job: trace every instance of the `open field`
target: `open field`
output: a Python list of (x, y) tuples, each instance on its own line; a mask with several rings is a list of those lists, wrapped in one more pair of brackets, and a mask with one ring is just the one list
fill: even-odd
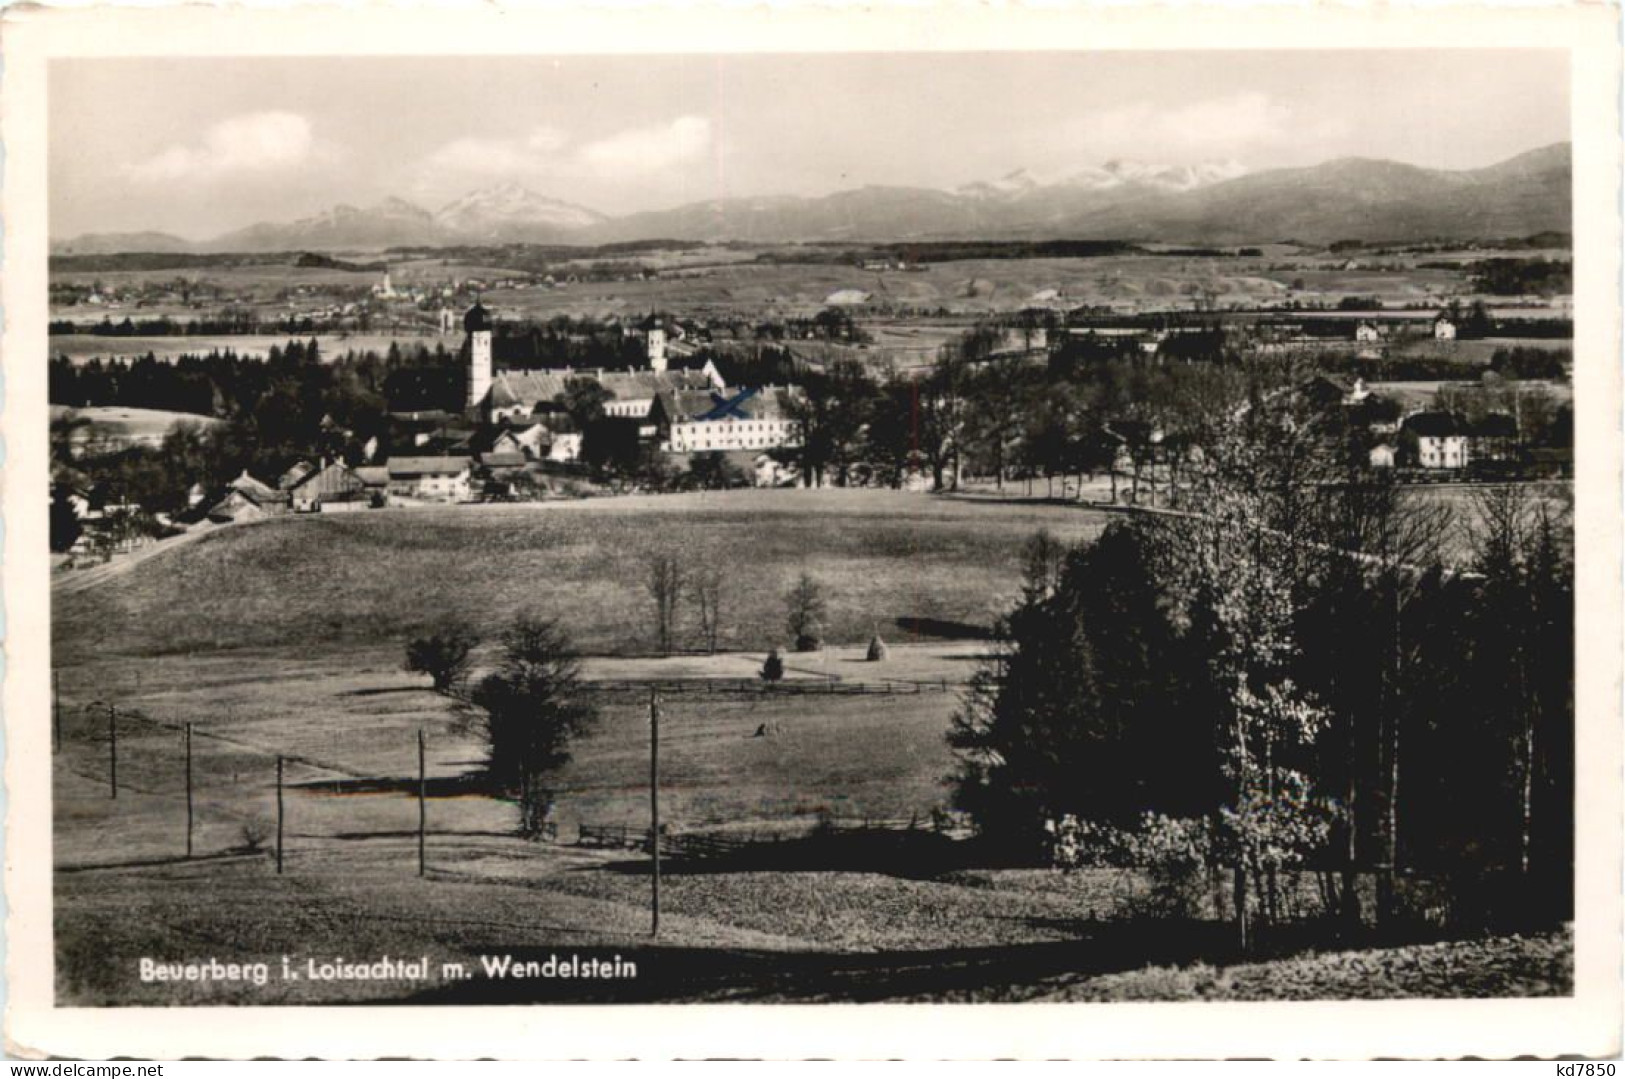
[[(283, 649), (112, 662), (65, 671), (61, 683), (64, 789), (85, 795), (66, 800), (58, 855), (65, 862), (97, 864), (122, 856), (160, 857), (177, 851), (176, 809), (184, 792), (183, 727), (194, 726), (194, 774), (204, 849), (218, 851), (237, 843), (242, 822), (272, 814), (275, 756), (289, 757), (287, 781), (296, 798), (292, 815), (305, 850), (360, 831), (404, 832), (415, 828), (416, 734), (425, 731), (437, 829), (502, 832), (513, 827), (513, 811), (467, 784), (484, 755), (478, 736), (461, 723), (453, 704), (400, 668), (401, 648), (378, 647), (300, 658)], [(761, 655), (714, 657), (724, 682), (691, 681), (688, 692), (664, 694), (663, 758), (669, 820), (680, 829), (763, 831), (810, 828), (822, 817), (924, 820), (948, 799), (943, 780), (953, 765), (944, 738), (962, 681), (973, 672), (985, 642), (898, 646), (884, 664), (867, 664), (851, 654), (829, 658), (845, 692), (796, 692), (826, 683), (808, 676), (823, 665), (792, 656), (786, 687), (773, 692), (753, 684)], [(595, 692), (602, 720), (557, 779), (557, 822), (571, 840), (580, 824), (641, 827), (647, 812), (647, 696), (634, 688)], [(691, 663), (653, 658), (586, 663), (586, 678), (647, 681), (695, 678)], [(120, 798), (108, 798), (109, 754), (105, 703), (118, 707)]]
[[(979, 634), (1016, 589), (1021, 543), (1040, 525), (1072, 540), (1098, 532), (1105, 515), (1073, 506), (869, 491), (743, 492), (290, 519), (216, 530), (81, 589), (57, 588), (52, 632), (61, 680), (62, 750), (53, 757), (57, 989), (61, 1004), (500, 1003), (619, 1000), (770, 1001), (1109, 999), (1246, 999), (1277, 996), (1543, 995), (1568, 991), (1572, 944), (1563, 936), (1342, 954), (1233, 966), (1221, 910), (1177, 925), (1143, 918), (1146, 881), (1134, 871), (962, 868), (929, 817), (948, 802), (946, 731), (963, 683), (990, 646)], [(530, 604), (560, 615), (592, 653), (583, 666), (603, 716), (555, 782), (557, 844), (514, 838), (515, 808), (477, 783), (482, 744), (449, 702), (400, 668), (404, 635), (445, 611), (490, 628)], [(642, 556), (668, 546), (738, 570), (725, 654), (648, 655)], [(642, 831), (647, 819), (647, 693), (662, 684), (662, 810), (674, 851), (693, 835), (742, 843), (760, 862), (673, 858), (666, 868), (661, 939), (647, 937), (647, 860), (637, 851), (574, 846), (583, 825)], [(783, 637), (781, 592), (804, 567), (830, 585), (832, 649), (788, 656), (784, 688), (756, 685), (763, 646)], [(568, 955), (636, 963), (636, 981), (494, 978), (482, 973), (482, 956), (539, 960)], [(264, 987), (239, 982), (141, 983), (141, 957), (198, 962), (212, 956), (270, 964)], [(303, 974), (306, 961), (428, 958), (425, 979), (384, 981), (284, 980), (283, 955)], [(417, 734), (426, 736), (427, 876), (417, 875)], [(284, 759), (285, 874), (273, 871), (276, 759)], [(917, 821), (917, 828), (820, 834), (820, 821)], [(186, 858), (186, 724), (192, 724), (194, 858)], [(862, 643), (878, 627), (892, 648), (885, 663), (865, 663)], [(444, 975), (440, 963), (462, 963), (472, 977)]]
[[(672, 821), (711, 826), (811, 825), (820, 815), (923, 819), (944, 802), (951, 761), (942, 738), (962, 684), (987, 648), (985, 629), (1015, 593), (1021, 544), (1040, 526), (1075, 540), (1099, 530), (1101, 515), (1074, 507), (859, 491), (786, 491), (670, 496), (517, 507), (469, 507), (274, 521), (214, 530), (79, 589), (68, 575), (54, 594), (53, 640), (66, 734), (62, 762), (92, 790), (109, 772), (101, 701), (123, 709), (122, 776), (155, 789), (156, 832), (143, 813), (128, 812), (141, 790), (122, 795), (119, 814), (102, 819), (100, 797), (58, 803), (78, 823), (64, 860), (97, 862), (117, 853), (173, 854), (178, 733), (186, 722), (196, 725), (199, 781), (220, 784), (223, 799), (204, 815), (217, 850), (230, 845), (243, 820), (266, 814), (275, 755), (299, 758), (288, 781), (320, 792), (335, 781), (411, 777), (418, 729), (431, 738), (431, 774), (451, 786), (479, 764), (479, 747), (446, 702), (399, 668), (406, 636), (444, 614), (459, 614), (492, 631), (519, 607), (538, 607), (561, 618), (587, 652), (587, 678), (615, 683), (692, 681), (697, 692), (672, 695), (667, 702)], [(728, 654), (648, 657), (643, 556), (671, 548), (740, 569), (725, 620)], [(560, 823), (634, 823), (643, 813), (645, 698), (624, 688), (604, 695), (604, 722), (559, 780)], [(830, 589), (830, 640), (848, 645), (787, 658), (786, 692), (764, 694), (754, 685), (766, 646), (784, 640), (782, 594), (804, 568)], [(366, 826), (411, 828), (411, 805), (398, 788), (351, 789), (341, 799), (319, 798), (300, 814), (307, 833), (331, 837)], [(477, 831), (508, 830), (512, 810), (483, 798), (450, 797), (447, 824)], [(862, 646), (877, 628), (892, 647), (885, 664), (863, 663)], [(795, 687), (832, 685), (843, 692), (801, 695)]]
[(447, 336), (431, 333), (401, 333), (288, 335), (284, 334), (242, 335), (196, 335), (147, 337), (86, 334), (58, 334), (48, 338), (51, 357), (64, 356), (79, 364), (97, 358), (139, 358), (151, 353), (157, 360), (171, 360), (182, 355), (205, 355), (214, 351), (233, 351), (240, 356), (263, 359), (272, 346), (285, 347), (291, 339), (303, 343), (314, 337), (322, 354), (330, 358), (352, 351), (386, 353), (393, 342), (405, 348), (423, 345), (431, 349), (442, 342), (452, 351), (461, 345), (461, 335)]
[[(1474, 381), (1448, 383), (1437, 380), (1423, 381), (1369, 382), (1366, 387), (1372, 393), (1398, 401), (1407, 413), (1434, 407), (1439, 390), (1446, 385), (1458, 386), (1467, 389), (1480, 387), (1482, 383)], [(1526, 380), (1515, 383), (1501, 383), (1503, 389), (1516, 385), (1520, 392), (1549, 394), (1554, 401), (1563, 404), (1571, 404), (1573, 400), (1573, 384), (1566, 381)]]
[[(1558, 995), (1572, 991), (1572, 938), (1568, 933), (1374, 949), (1233, 965), (1213, 943), (1224, 927), (1204, 922), (1194, 936), (1131, 917), (1119, 873), (985, 872), (970, 878), (911, 879), (874, 872), (677, 873), (667, 877), (661, 940), (647, 938), (647, 879), (603, 855), (469, 837), (450, 851), (437, 848), (428, 878), (417, 878), (406, 842), (371, 858), (290, 865), (288, 875), (274, 876), (264, 855), (56, 874), (57, 917), (73, 930), (57, 937), (57, 988), (61, 1004), (494, 1003), (613, 1000), (719, 1001), (1317, 999)], [(142, 984), (137, 977), (140, 956), (196, 962), (213, 955), (269, 965), (265, 987), (229, 982)], [(488, 977), (481, 968), (483, 956), (542, 961), (572, 956), (636, 963), (635, 981)], [(429, 959), (427, 978), (415, 981), (321, 981), (305, 977), (308, 960), (373, 962), (386, 956)], [(462, 963), (469, 973), (463, 980), (442, 973), (443, 962)], [(301, 980), (281, 978), (284, 955)]]
[(1466, 277), (1459, 272), (1398, 265), (1346, 271), (1340, 264), (1311, 260), (1277, 263), (1262, 259), (1127, 255), (1089, 258), (984, 259), (924, 264), (915, 271), (879, 273), (850, 265), (779, 263), (721, 265), (646, 281), (579, 282), (557, 290), (494, 291), (488, 298), (500, 311), (526, 315), (626, 313), (661, 308), (695, 311), (803, 314), (818, 310), (832, 292), (853, 288), (870, 294), (869, 307), (926, 307), (958, 314), (1009, 312), (1030, 306), (1041, 291), (1058, 290), (1064, 305), (1109, 304), (1130, 309), (1175, 309), (1189, 305), (1205, 292), (1215, 293), (1220, 307), (1298, 300), (1333, 302), (1347, 295), (1374, 295), (1391, 304), (1426, 302), (1466, 292)]
[(512, 506), (455, 507), (280, 519), (215, 531), (172, 558), (159, 554), (105, 587), (60, 597), (53, 623), (59, 664), (71, 664), (111, 652), (146, 655), (298, 644), (308, 649), (399, 640), (443, 615), (458, 614), (491, 629), (520, 609), (539, 608), (561, 619), (584, 652), (604, 654), (647, 652), (652, 638), (644, 577), (650, 553), (672, 552), (729, 570), (731, 600), (724, 614), (723, 647), (757, 649), (785, 642), (783, 594), (803, 571), (823, 580), (829, 593), (828, 640), (863, 641), (877, 629), (891, 640), (915, 632), (948, 636), (985, 627), (1006, 609), (1018, 582), (1021, 545), (1042, 526), (1072, 541), (1099, 531), (1101, 515), (1072, 506), (863, 490), (710, 492)]
[(1516, 338), (1506, 337), (1440, 342), (1427, 336), (1419, 335), (1395, 343), (1384, 350), (1388, 359), (1408, 358), (1441, 361), (1461, 365), (1464, 369), (1481, 367), (1490, 363), (1496, 352), (1517, 348), (1547, 351), (1572, 350), (1574, 341), (1570, 338)]
[[(682, 251), (648, 251), (615, 258), (562, 258), (548, 268), (560, 280), (586, 266), (624, 266), (630, 280), (577, 281), (557, 288), (493, 289), (484, 298), (501, 316), (622, 315), (662, 309), (691, 313), (804, 314), (818, 310), (835, 290), (857, 289), (871, 294), (870, 308), (925, 307), (962, 315), (1013, 311), (1029, 305), (1037, 294), (1054, 289), (1063, 305), (1104, 304), (1139, 310), (1188, 308), (1206, 292), (1223, 308), (1286, 301), (1335, 304), (1346, 296), (1377, 297), (1390, 306), (1440, 303), (1451, 296), (1471, 300), (1466, 269), (1420, 268), (1417, 263), (1449, 261), (1437, 257), (1385, 256), (1353, 259), (1325, 254), (1272, 252), (1265, 257), (1129, 254), (1087, 258), (974, 259), (926, 263), (909, 272), (874, 272), (853, 264), (755, 260), (759, 249), (723, 247)], [(280, 292), (286, 289), (369, 286), (377, 275), (270, 263), (182, 271), (58, 272), (54, 283), (116, 287), (168, 284), (180, 277), (206, 281), (251, 304), (285, 309)], [(429, 258), (391, 262), (391, 277), (398, 286), (442, 287), (473, 278), (491, 281), (516, 275), (513, 269)], [(52, 317), (98, 320), (103, 311), (74, 307), (55, 310)], [(115, 318), (162, 313), (188, 315), (152, 307), (104, 312)], [(644, 268), (662, 275), (645, 281), (635, 277)], [(795, 257), (792, 248), (775, 250), (780, 257)]]
[(204, 427), (219, 424), (219, 420), (201, 414), (152, 409), (117, 407), (94, 407), (71, 410), (64, 406), (52, 405), (49, 412), (53, 421), (71, 411), (77, 418), (88, 422), (90, 426), (84, 438), (88, 441), (105, 438), (123, 441), (157, 443), (178, 424), (189, 423)]

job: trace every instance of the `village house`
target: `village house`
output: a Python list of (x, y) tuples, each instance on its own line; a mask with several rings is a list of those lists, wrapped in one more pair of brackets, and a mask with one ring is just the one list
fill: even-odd
[(311, 472), (295, 484), (289, 491), (293, 510), (297, 513), (320, 512), (336, 512), (367, 508), (370, 504), (365, 482), (341, 461), (335, 461)]
[(1418, 413), (1407, 418), (1402, 425), (1402, 433), (1409, 442), (1414, 440), (1414, 463), (1424, 469), (1462, 469), (1467, 467), (1469, 458), (1467, 430), (1460, 420), (1452, 413), (1435, 411)]
[(278, 489), (287, 491), (293, 488), (316, 471), (316, 466), (305, 460), (299, 460), (285, 471), (279, 478), (277, 482)]
[(519, 453), (527, 461), (549, 460), (556, 461), (573, 461), (580, 455), (581, 435), (573, 419), (564, 412), (544, 413), (534, 420), (513, 426), (504, 426), (491, 435), (487, 452)]
[(1433, 335), (1436, 340), (1445, 341), (1454, 341), (1457, 337), (1457, 325), (1447, 317), (1442, 315), (1433, 320)]
[(583, 436), (579, 431), (567, 431), (555, 432), (548, 446), (545, 459), (555, 463), (572, 463), (580, 459), (583, 446)]
[(482, 471), (492, 478), (509, 479), (526, 468), (527, 460), (522, 451), (511, 449), (492, 449), (477, 456), (478, 463)]
[(450, 503), (466, 501), (471, 497), (471, 459), (466, 456), (440, 456), (436, 457), (391, 457), (387, 463), (388, 475), (388, 493), (391, 498), (414, 501)]
[(290, 510), (290, 499), (287, 492), (271, 486), (250, 475), (246, 469), (228, 484), (226, 494), (207, 510), (207, 517), (218, 523), (247, 521), (285, 514)]
[(1518, 426), (1514, 416), (1501, 412), (1490, 412), (1468, 427), (1468, 456), (1473, 461), (1514, 461), (1518, 454)]
[(1381, 333), (1377, 324), (1367, 321), (1362, 321), (1357, 324), (1355, 331), (1355, 341), (1361, 343), (1375, 343), (1381, 339)]
[(989, 355), (1023, 354), (1029, 352), (1041, 352), (1048, 349), (1048, 331), (1043, 327), (1007, 327), (1001, 331), (999, 342)]

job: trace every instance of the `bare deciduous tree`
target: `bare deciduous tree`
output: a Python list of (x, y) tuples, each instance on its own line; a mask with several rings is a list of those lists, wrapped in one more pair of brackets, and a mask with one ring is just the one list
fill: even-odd
[(714, 654), (717, 650), (719, 640), (722, 614), (727, 598), (725, 573), (721, 568), (706, 564), (690, 577), (689, 588), (698, 615), (700, 630), (709, 653)]
[(674, 640), (678, 607), (684, 585), (684, 571), (680, 557), (671, 553), (655, 553), (649, 557), (646, 583), (655, 607), (655, 625), (657, 644), (662, 654), (670, 654)]

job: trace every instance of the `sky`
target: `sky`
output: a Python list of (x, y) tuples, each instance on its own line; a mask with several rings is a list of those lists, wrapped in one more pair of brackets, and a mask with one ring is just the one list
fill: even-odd
[(723, 197), (820, 194), (870, 184), (950, 188), (1023, 169), (1048, 181), (1118, 158), (1171, 165), (1233, 160), (1255, 171), (1361, 155), (1450, 169), (1481, 167), (1570, 137), (1568, 61), (1561, 50), (1419, 50), (1111, 52), (383, 58), (79, 59), (53, 61), (49, 75), (49, 174), (52, 236), (153, 229), (199, 240), (262, 220), (290, 220), (345, 203), (364, 207), (394, 195), (433, 210), (472, 190), (507, 182), (613, 215)]

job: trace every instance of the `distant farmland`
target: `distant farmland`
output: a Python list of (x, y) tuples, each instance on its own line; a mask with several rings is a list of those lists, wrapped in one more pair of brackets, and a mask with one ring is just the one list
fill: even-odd
[(78, 364), (97, 358), (139, 358), (151, 352), (157, 360), (167, 361), (182, 355), (205, 355), (213, 351), (232, 351), (243, 357), (263, 359), (272, 347), (284, 348), (290, 340), (307, 341), (314, 337), (322, 354), (330, 359), (351, 351), (385, 353), (394, 341), (406, 348), (421, 344), (432, 349), (438, 342), (453, 350), (461, 344), (461, 337), (406, 333), (330, 334), (193, 335), (175, 336), (122, 336), (91, 334), (61, 334), (48, 337), (51, 357), (65, 356)]

